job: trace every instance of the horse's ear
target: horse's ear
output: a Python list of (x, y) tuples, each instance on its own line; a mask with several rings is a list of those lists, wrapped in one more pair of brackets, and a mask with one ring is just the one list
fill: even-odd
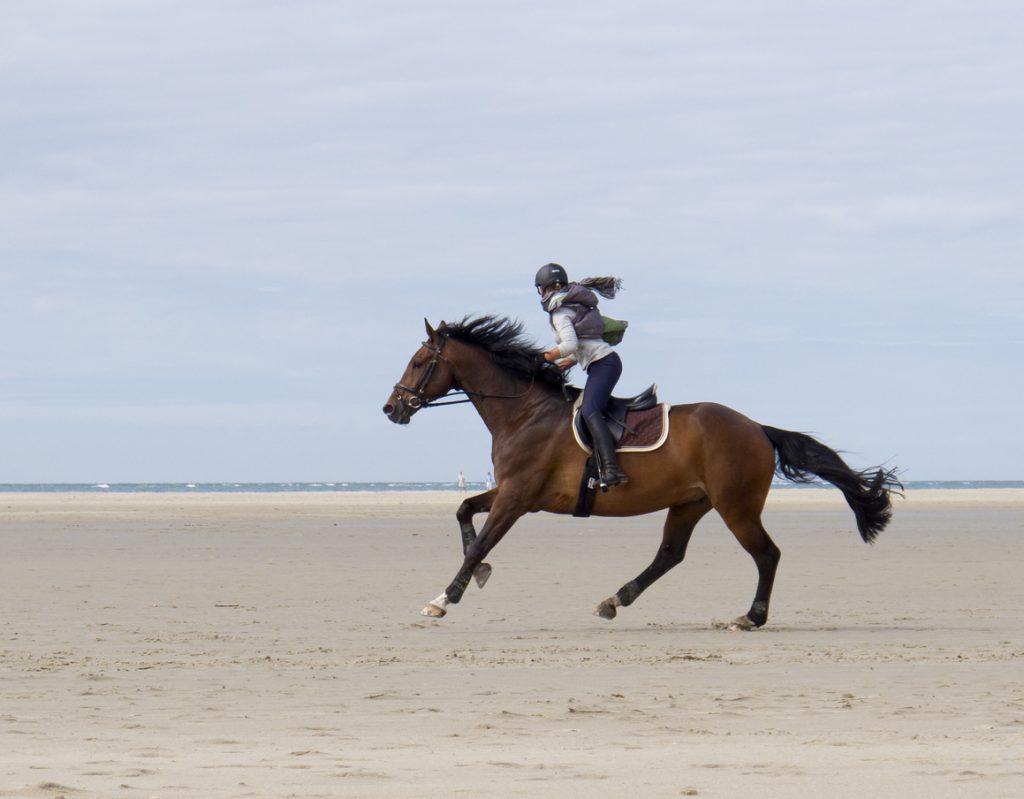
[(424, 322), (427, 335), (428, 339), (433, 342), (437, 340), (438, 336), (437, 332), (434, 329), (426, 318), (424, 318)]

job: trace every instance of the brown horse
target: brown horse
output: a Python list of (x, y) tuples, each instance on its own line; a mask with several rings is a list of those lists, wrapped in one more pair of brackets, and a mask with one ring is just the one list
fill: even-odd
[[(651, 584), (683, 560), (694, 526), (713, 507), (757, 565), (759, 579), (751, 609), (731, 626), (748, 630), (765, 624), (780, 551), (767, 533), (760, 518), (775, 472), (799, 483), (821, 478), (838, 487), (853, 510), (862, 539), (871, 543), (891, 517), (890, 491), (901, 489), (894, 470), (853, 471), (833, 450), (809, 436), (761, 425), (727, 407), (712, 402), (673, 406), (669, 412), (670, 433), (665, 443), (654, 452), (622, 454), (620, 464), (631, 478), (628, 484), (597, 495), (592, 513), (604, 516), (634, 516), (668, 508), (661, 544), (649, 568), (598, 605), (596, 612), (607, 620), (615, 617), (617, 607), (630, 605)], [(492, 434), (492, 457), (497, 488), (464, 500), (456, 513), (463, 537), (464, 562), (447, 590), (423, 609), (423, 615), (442, 617), (449, 603), (458, 603), (473, 576), (482, 587), (491, 570), (483, 560), (520, 517), (529, 512), (544, 511), (565, 514), (573, 512), (587, 455), (573, 439), (570, 401), (581, 389), (565, 386), (561, 371), (544, 363), (541, 350), (524, 339), (522, 325), (500, 317), (485, 316), (434, 329), (426, 322), (427, 339), (415, 353), (382, 410), (392, 422), (405, 425), (419, 408), (450, 403), (434, 401), (454, 390), (466, 394)], [(472, 521), (476, 513), (489, 514), (478, 537)]]

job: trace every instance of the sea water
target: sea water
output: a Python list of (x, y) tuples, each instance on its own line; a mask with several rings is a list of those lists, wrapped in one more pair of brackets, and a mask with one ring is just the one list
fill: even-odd
[[(0, 493), (54, 493), (65, 492), (88, 493), (169, 493), (175, 492), (210, 493), (271, 493), (276, 492), (299, 493), (439, 491), (460, 491), (456, 482), (370, 482), (324, 481), (320, 482), (223, 482), (205, 483), (201, 482), (115, 483), (54, 483), (0, 484)], [(904, 481), (906, 490), (925, 489), (957, 490), (972, 489), (1024, 489), (1024, 480), (996, 481)], [(832, 489), (828, 484), (796, 484), (788, 482), (774, 482), (772, 489), (817, 488)], [(485, 490), (485, 483), (466, 480), (466, 490)]]

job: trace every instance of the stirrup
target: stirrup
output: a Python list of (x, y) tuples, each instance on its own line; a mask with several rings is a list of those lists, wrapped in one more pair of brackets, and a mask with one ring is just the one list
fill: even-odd
[(614, 472), (609, 474), (602, 470), (599, 474), (599, 484), (603, 492), (607, 491), (609, 487), (628, 484), (630, 478), (625, 473), (618, 469)]

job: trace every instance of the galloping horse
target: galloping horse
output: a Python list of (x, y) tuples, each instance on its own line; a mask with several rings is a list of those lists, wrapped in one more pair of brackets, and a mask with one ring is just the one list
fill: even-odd
[[(731, 623), (733, 628), (749, 630), (765, 624), (780, 551), (764, 528), (760, 518), (775, 471), (795, 482), (829, 481), (841, 491), (853, 511), (863, 541), (871, 543), (891, 518), (890, 491), (902, 489), (894, 470), (853, 471), (836, 452), (807, 435), (764, 426), (723, 405), (707, 402), (670, 407), (668, 440), (654, 452), (623, 454), (619, 463), (631, 478), (628, 484), (597, 495), (592, 513), (604, 516), (634, 516), (668, 508), (661, 544), (649, 567), (597, 606), (596, 613), (606, 619), (615, 618), (618, 607), (630, 605), (655, 581), (683, 560), (694, 526), (713, 507), (757, 565), (759, 578), (751, 610)], [(571, 428), (571, 403), (566, 400), (581, 390), (565, 386), (561, 371), (543, 362), (542, 351), (524, 338), (522, 325), (501, 317), (484, 316), (434, 328), (425, 320), (427, 339), (414, 354), (382, 410), (393, 423), (407, 424), (416, 412), (454, 390), (467, 395), (492, 435), (492, 459), (498, 487), (465, 500), (457, 510), (464, 550), (463, 564), (446, 591), (424, 608), (423, 615), (441, 617), (449, 604), (458, 603), (473, 577), (482, 588), (492, 569), (482, 561), (523, 514), (539, 511), (567, 514), (574, 510), (587, 455), (575, 442)], [(478, 537), (472, 521), (476, 513), (489, 514)]]

